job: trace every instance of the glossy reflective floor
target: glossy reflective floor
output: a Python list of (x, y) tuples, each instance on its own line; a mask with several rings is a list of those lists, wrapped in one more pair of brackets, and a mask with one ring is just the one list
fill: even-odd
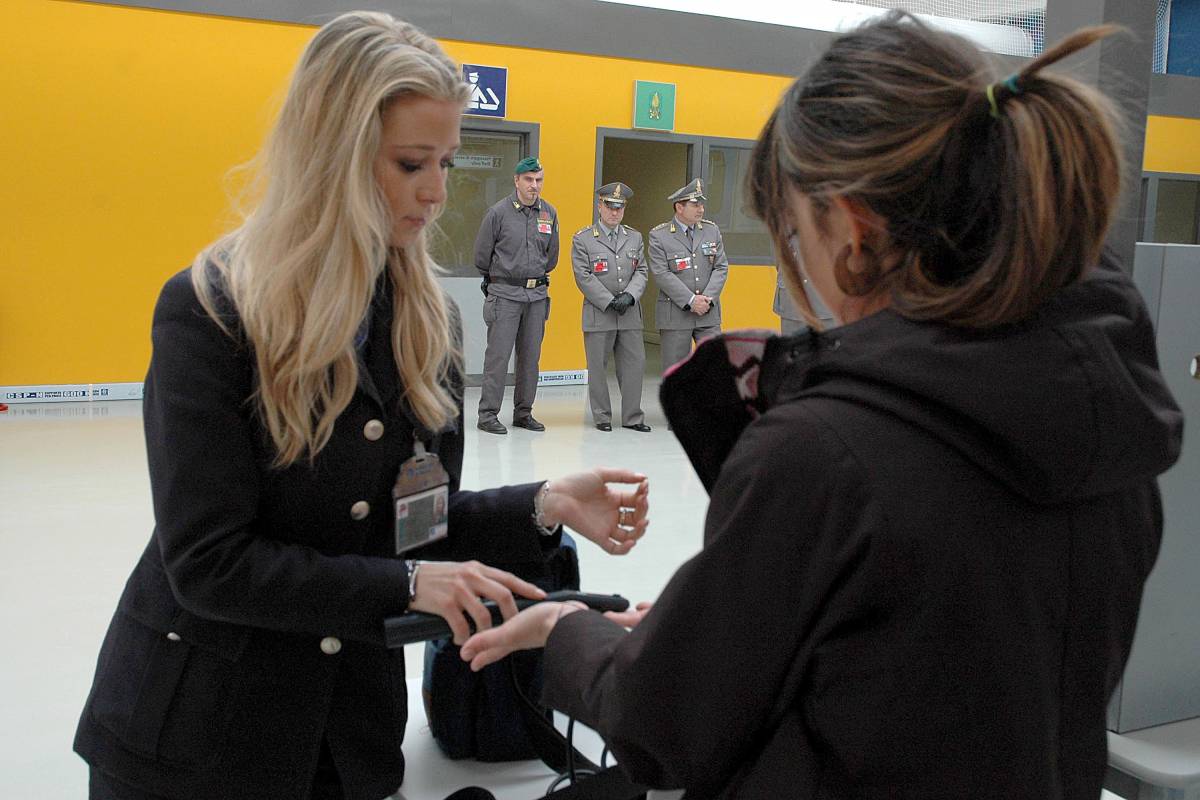
[[(90, 685), (98, 647), (128, 573), (146, 543), (153, 524), (139, 401), (13, 406), (0, 415), (0, 636), (0, 797), (18, 800), (77, 800), (86, 796), (86, 767), (70, 750), (76, 719)], [(657, 401), (658, 381), (648, 378), (643, 399), (651, 434), (619, 429), (608, 434), (595, 430), (586, 411), (586, 386), (540, 389), (534, 411), (548, 429), (542, 434), (513, 428), (507, 436), (488, 435), (468, 427), (463, 486), (475, 489), (547, 478), (595, 465), (629, 466), (650, 477), (652, 526), (645, 539), (625, 558), (612, 558), (587, 542), (579, 543), (584, 589), (625, 595), (632, 600), (653, 599), (679, 564), (699, 549), (707, 497), (665, 423)], [(470, 775), (469, 766), (442, 760), (431, 740), (410, 728), (406, 749), (412, 757), (405, 795), (408, 800), (441, 799), (440, 789)], [(502, 798), (533, 797), (528, 786), (546, 787), (550, 776), (540, 765), (486, 767)], [(479, 390), (466, 393), (467, 418), (472, 420)], [(420, 676), (419, 652), (407, 659), (410, 678)], [(500, 417), (507, 424), (511, 417), (511, 388)]]

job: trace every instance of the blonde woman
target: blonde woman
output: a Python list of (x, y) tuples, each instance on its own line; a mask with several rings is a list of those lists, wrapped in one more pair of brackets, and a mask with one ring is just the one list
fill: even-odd
[[(243, 225), (200, 254), (192, 267), (167, 281), (156, 307), (144, 412), (156, 528), (132, 573), (101, 649), (96, 675), (74, 745), (91, 766), (92, 798), (344, 798), (378, 800), (397, 790), (405, 772), (400, 748), (407, 718), (403, 653), (382, 647), (382, 619), (409, 609), (441, 614), (464, 642), (468, 615), (484, 628), (490, 623), (480, 598), (495, 600), (508, 617), (515, 613), (513, 594), (538, 598), (540, 589), (486, 563), (535, 563), (558, 544), (563, 521), (614, 554), (627, 553), (646, 528), (646, 484), (640, 475), (620, 470), (593, 470), (553, 481), (474, 493), (457, 490), (463, 447), (458, 317), (436, 282), (424, 234), (445, 200), (446, 171), (459, 144), (459, 116), (468, 94), (454, 65), (430, 37), (384, 14), (350, 13), (324, 26), (304, 51), (261, 161), (262, 191)], [(423, 497), (440, 497), (436, 469), (444, 469), (449, 497), (449, 537), (397, 554), (398, 516)], [(438, 454), (433, 479), (414, 466), (421, 449)], [(608, 483), (638, 484), (622, 491)]]

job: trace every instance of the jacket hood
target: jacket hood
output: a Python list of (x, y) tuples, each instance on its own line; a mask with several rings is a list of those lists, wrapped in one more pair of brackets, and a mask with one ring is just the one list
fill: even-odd
[(792, 349), (797, 362), (781, 375), (776, 401), (809, 396), (840, 398), (872, 407), (916, 425), (945, 442), (1019, 494), (1035, 502), (1052, 503), (1101, 495), (1165, 471), (1179, 456), (1184, 420), (1159, 371), (1153, 327), (1139, 292), (1128, 277), (1116, 266), (1100, 265), (1082, 281), (1055, 294), (1029, 321), (984, 333), (907, 319), (889, 309), (826, 333), (802, 334)]

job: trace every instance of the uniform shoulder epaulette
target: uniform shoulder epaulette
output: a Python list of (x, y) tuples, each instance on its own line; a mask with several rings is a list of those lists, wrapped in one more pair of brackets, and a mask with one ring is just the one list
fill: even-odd
[(577, 235), (586, 231), (592, 228), (592, 225), (588, 224), (581, 228), (572, 235)]
[(671, 222), (664, 222), (655, 226), (650, 230), (657, 231), (666, 228)]

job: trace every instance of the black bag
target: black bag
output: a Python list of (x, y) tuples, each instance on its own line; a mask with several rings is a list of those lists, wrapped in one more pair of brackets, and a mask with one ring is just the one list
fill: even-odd
[[(545, 797), (554, 800), (644, 800), (646, 789), (630, 782), (618, 768), (596, 765), (576, 750), (569, 737), (565, 737), (554, 728), (553, 712), (536, 704), (542, 691), (542, 651), (518, 651), (476, 673), (460, 657), (459, 648), (446, 638), (426, 644), (422, 695), (431, 732), (442, 751), (452, 759), (473, 758), (482, 761), (500, 761), (540, 759), (556, 773), (561, 773)], [(564, 531), (560, 545), (540, 564), (495, 564), (548, 591), (581, 588), (575, 541)], [(446, 800), (495, 800), (490, 792), (478, 787), (466, 787)]]
[[(513, 679), (528, 698), (540, 698), (542, 683), (542, 651), (523, 651), (515, 653), (475, 674), (460, 657), (459, 648), (448, 639), (427, 642), (422, 692), (431, 733), (441, 749), (451, 759), (472, 758), (487, 762), (535, 759), (541, 755), (528, 732), (523, 704)], [(579, 590), (580, 584), (578, 560), (574, 540), (564, 532), (561, 545), (550, 553), (544, 563), (493, 565), (509, 571), (547, 591), (568, 589)]]

